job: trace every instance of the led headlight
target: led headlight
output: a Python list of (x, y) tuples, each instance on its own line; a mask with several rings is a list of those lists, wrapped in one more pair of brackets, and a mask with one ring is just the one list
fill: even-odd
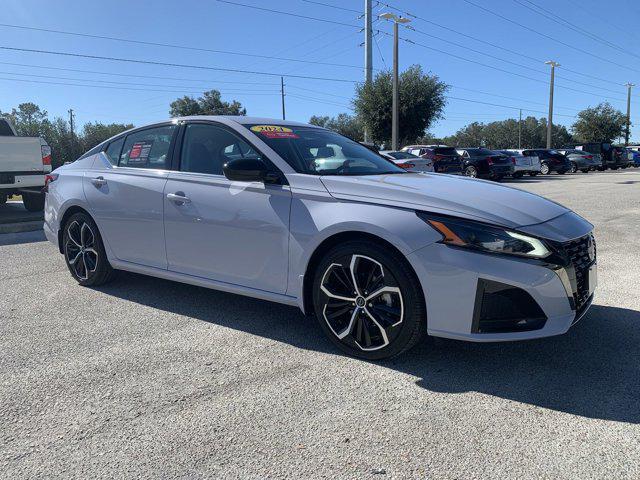
[(443, 236), (442, 243), (488, 252), (521, 256), (535, 258), (544, 258), (552, 254), (544, 242), (538, 239), (500, 227), (487, 225), (460, 219), (430, 216), (421, 212), (417, 214)]

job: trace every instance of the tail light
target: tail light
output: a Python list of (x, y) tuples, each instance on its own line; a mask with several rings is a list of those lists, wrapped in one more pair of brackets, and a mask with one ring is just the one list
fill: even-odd
[(586, 155), (585, 158), (589, 160), (593, 159), (593, 156), (591, 155)]
[(493, 165), (494, 161), (494, 158), (492, 157), (487, 157), (487, 161), (488, 165)]
[(446, 158), (446, 156), (441, 154), (435, 154), (433, 158), (435, 160), (442, 160)]
[(515, 165), (516, 165), (516, 159), (515, 157), (511, 157), (512, 164)]
[(400, 164), (395, 164), (399, 167), (405, 169), (409, 169), (415, 167), (415, 164), (411, 163), (398, 163)]
[(42, 190), (43, 194), (44, 193), (48, 192), (48, 188), (49, 184), (57, 179), (59, 175), (57, 174), (51, 173), (45, 175), (45, 184)]
[(47, 145), (41, 145), (41, 150), (42, 162), (43, 166), (46, 165), (50, 166), (51, 164), (51, 147)]

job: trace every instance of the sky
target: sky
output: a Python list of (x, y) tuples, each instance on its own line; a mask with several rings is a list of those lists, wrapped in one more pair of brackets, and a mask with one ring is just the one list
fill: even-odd
[[(70, 0), (4, 0), (0, 15), (0, 110), (7, 111), (23, 102), (35, 102), (53, 116), (68, 118), (68, 109), (74, 109), (77, 126), (92, 121), (144, 124), (168, 118), (169, 103), (182, 95), (197, 96), (209, 88), (221, 91), (224, 100), (240, 100), (249, 115), (281, 118), (280, 75), (284, 76), (287, 120), (307, 121), (311, 115), (335, 115), (350, 111), (355, 86), (364, 76), (363, 0), (282, 0), (278, 2), (251, 0), (112, 1), (94, 2)], [(444, 117), (429, 129), (436, 136), (445, 136), (474, 121), (487, 122), (522, 116), (547, 117), (549, 90), (549, 60), (557, 60), (554, 123), (570, 126), (579, 110), (606, 101), (626, 113), (626, 82), (636, 83), (631, 102), (632, 140), (640, 141), (640, 16), (640, 5), (634, 0), (611, 0), (604, 11), (599, 0), (397, 0), (374, 3), (374, 16), (390, 11), (411, 18), (410, 28), (400, 28), (400, 70), (416, 64), (450, 85)], [(392, 24), (379, 18), (374, 22), (375, 40), (373, 68), (375, 73), (392, 66)], [(152, 63), (127, 62), (47, 53), (42, 51), (136, 60)], [(83, 36), (87, 35), (132, 40), (140, 43)], [(261, 73), (232, 72), (227, 70), (241, 70)]]

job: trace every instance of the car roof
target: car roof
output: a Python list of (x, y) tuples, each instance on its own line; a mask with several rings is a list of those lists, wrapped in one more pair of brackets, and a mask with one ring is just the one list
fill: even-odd
[(282, 126), (289, 126), (323, 128), (311, 124), (286, 120), (263, 117), (240, 116), (222, 115), (197, 115), (195, 116), (188, 116), (172, 118), (168, 121), (204, 120), (217, 121), (224, 123), (231, 121), (242, 125), (253, 124), (272, 124)]

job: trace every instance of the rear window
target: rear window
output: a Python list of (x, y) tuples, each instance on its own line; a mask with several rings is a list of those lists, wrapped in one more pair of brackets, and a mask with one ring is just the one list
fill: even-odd
[(396, 159), (413, 159), (417, 158), (416, 155), (406, 152), (387, 152), (388, 155)]
[(450, 155), (457, 155), (457, 151), (452, 147), (434, 147), (433, 150), (435, 154), (452, 156)]

